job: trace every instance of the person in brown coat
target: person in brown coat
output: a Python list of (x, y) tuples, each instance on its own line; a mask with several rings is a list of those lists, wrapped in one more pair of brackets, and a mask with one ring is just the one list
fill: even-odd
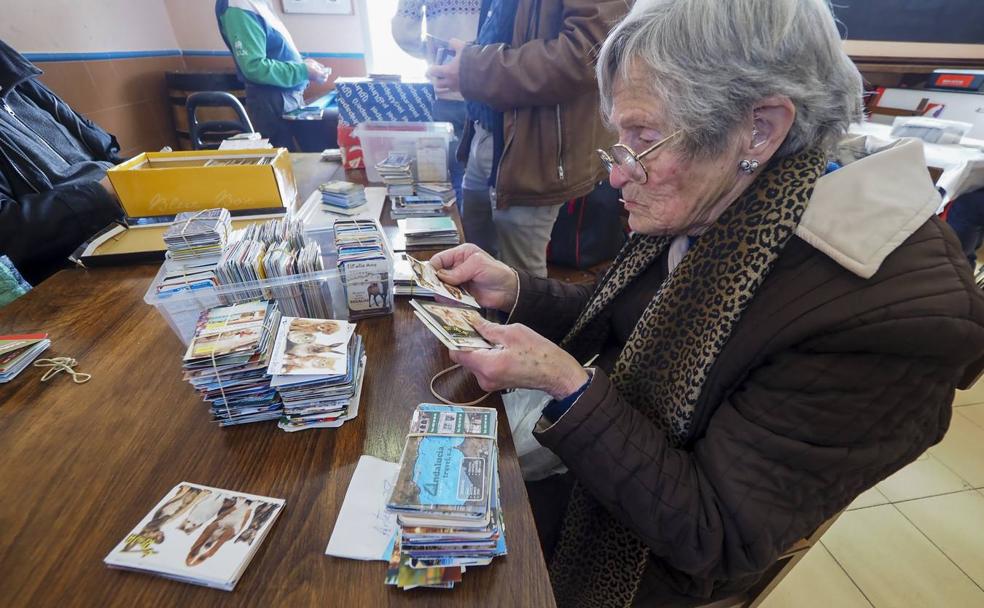
[(443, 280), (469, 288), (481, 305), (511, 314), (506, 325), (484, 324), (476, 328), (500, 349), (450, 353), (488, 390), (520, 388), (544, 391), (547, 401), (532, 436), (566, 466), (573, 488), (548, 509), (533, 503), (542, 540), (558, 525), (557, 545), (545, 545), (557, 604), (566, 607), (694, 605), (751, 587), (785, 549), (846, 507), (855, 497), (913, 460), (943, 437), (949, 425), (954, 388), (970, 385), (984, 368), (984, 297), (973, 283), (955, 237), (934, 214), (939, 202), (918, 141), (906, 140), (863, 158), (838, 145), (851, 120), (861, 119), (861, 78), (842, 48), (830, 10), (825, 0), (640, 0), (604, 43), (597, 66), (602, 105), (621, 142), (600, 154), (614, 186), (622, 188), (633, 237), (594, 287), (564, 284), (515, 271), (469, 244), (441, 253), (432, 260)]
[(562, 203), (589, 194), (605, 176), (603, 168), (595, 162), (594, 149), (614, 143), (613, 135), (604, 128), (599, 110), (599, 98), (592, 65), (599, 46), (615, 23), (628, 12), (628, 0), (483, 0), (483, 19), (475, 44), (450, 40), (457, 57), (447, 65), (431, 67), (427, 72), (439, 94), (460, 93), (467, 102), (468, 117), (458, 155), (467, 165), (463, 183), (462, 221), (466, 240), (498, 254), (504, 262), (539, 276), (546, 276), (547, 243)]

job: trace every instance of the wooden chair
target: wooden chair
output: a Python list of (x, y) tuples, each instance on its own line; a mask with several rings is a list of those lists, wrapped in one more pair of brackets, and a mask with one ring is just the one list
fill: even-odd
[(822, 524), (808, 537), (798, 541), (784, 553), (780, 556), (773, 566), (767, 570), (760, 581), (750, 589), (740, 594), (732, 596), (701, 606), (701, 608), (757, 608), (792, 569), (820, 539), (839, 517), (840, 511)]

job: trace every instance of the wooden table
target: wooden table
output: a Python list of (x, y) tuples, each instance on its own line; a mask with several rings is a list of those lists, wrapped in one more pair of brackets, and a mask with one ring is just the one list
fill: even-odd
[[(555, 606), (505, 415), (498, 399), (488, 401), (499, 408), (500, 475), (509, 554), (487, 567), (470, 569), (454, 591), (402, 591), (383, 585), (386, 564), (329, 558), (324, 553), (359, 455), (366, 454), (398, 461), (415, 404), (433, 400), (428, 387), (430, 377), (450, 364), (446, 351), (414, 317), (406, 301), (398, 298), (395, 315), (362, 321), (357, 330), (365, 339), (369, 360), (359, 417), (340, 428), (286, 433), (267, 422), (220, 430), (211, 420), (207, 406), (181, 377), (182, 345), (155, 309), (141, 301), (156, 266), (64, 270), (0, 312), (0, 334), (42, 330), (50, 333), (54, 346), (44, 355), (77, 357), (79, 370), (93, 374), (92, 381), (79, 386), (63, 375), (41, 385), (40, 370), (30, 369), (0, 390), (0, 604), (18, 606), (190, 606), (194, 605), (307, 606)], [(286, 507), (234, 591), (230, 593), (107, 568), (101, 560), (173, 486), (184, 481), (286, 499)], [(471, 378), (460, 377), (445, 390), (464, 401), (481, 393)]]

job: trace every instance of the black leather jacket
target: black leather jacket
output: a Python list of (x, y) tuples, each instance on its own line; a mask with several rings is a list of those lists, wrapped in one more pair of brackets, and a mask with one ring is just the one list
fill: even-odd
[[(77, 113), (36, 78), (42, 71), (0, 40), (0, 111), (13, 112), (13, 108), (28, 104), (41, 111), (31, 113), (49, 124), (39, 124), (34, 120), (25, 121), (26, 126), (38, 136), (31, 137), (12, 129), (0, 129), (0, 255), (7, 255), (30, 283), (35, 284), (59, 268), (76, 248), (88, 238), (114, 221), (122, 218), (123, 213), (114, 195), (106, 190), (96, 181), (76, 181), (68, 185), (56, 185), (32, 157), (31, 151), (48, 145), (43, 132), (62, 128), (96, 161), (120, 162), (118, 144), (115, 138)], [(105, 174), (100, 172), (93, 177), (100, 180)]]

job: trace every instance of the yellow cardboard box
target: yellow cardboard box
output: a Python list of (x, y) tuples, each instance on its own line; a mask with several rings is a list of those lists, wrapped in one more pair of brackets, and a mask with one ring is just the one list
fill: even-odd
[[(181, 212), (223, 207), (231, 211), (263, 211), (292, 206), (298, 194), (288, 152), (285, 148), (244, 150), (211, 150), (143, 153), (109, 170), (108, 176), (128, 216), (132, 218), (174, 215)], [(205, 166), (209, 161), (229, 159), (263, 159), (262, 163), (255, 162), (239, 165), (224, 164)]]

